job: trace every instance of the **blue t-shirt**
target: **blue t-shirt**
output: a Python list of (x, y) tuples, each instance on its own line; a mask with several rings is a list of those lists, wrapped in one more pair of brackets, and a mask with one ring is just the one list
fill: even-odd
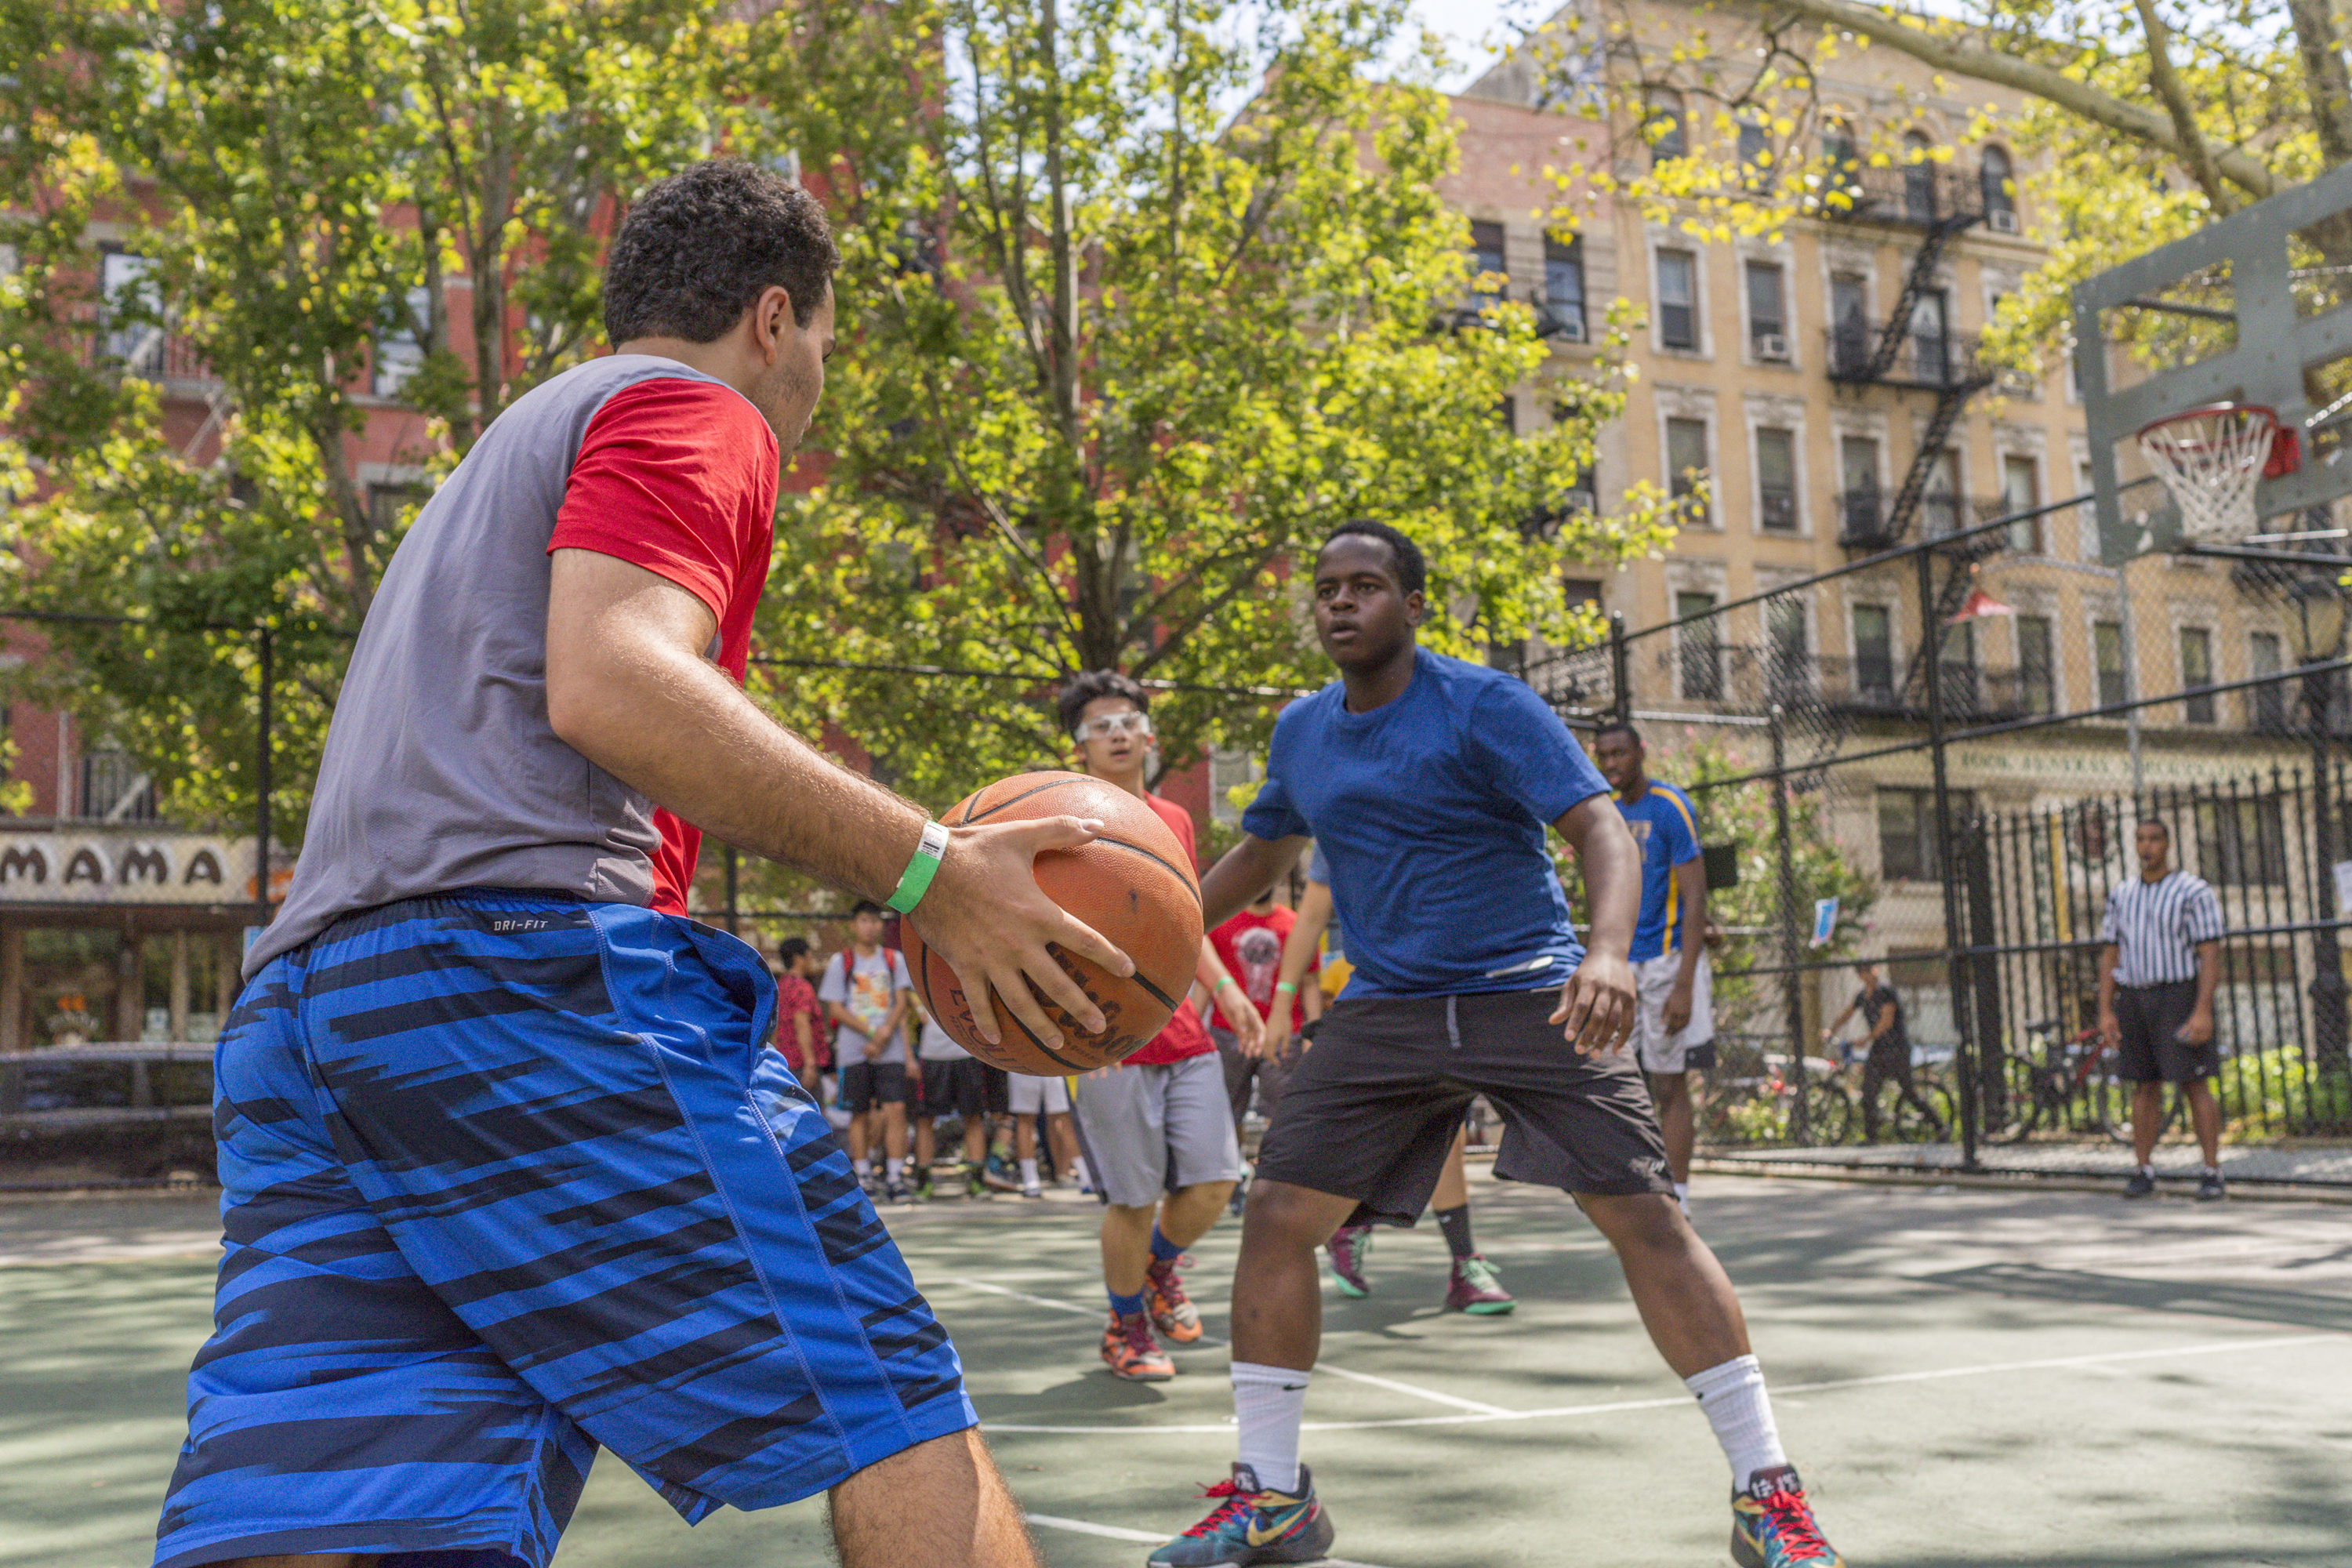
[(1368, 713), (1349, 713), (1338, 681), (1284, 710), (1274, 730), (1264, 785), (1243, 818), (1246, 831), (1264, 839), (1314, 834), (1323, 853), (1346, 952), (1354, 967), (1348, 995), (1423, 995), (1526, 990), (1563, 982), (1583, 956), (1545, 839), (1549, 823), (1608, 787), (1558, 716), (1522, 681), (1492, 668), (1418, 650), (1412, 679), (1402, 696)]
[(1674, 868), (1699, 858), (1701, 852), (1696, 835), (1695, 814), (1687, 796), (1678, 787), (1652, 780), (1642, 799), (1630, 804), (1620, 798), (1615, 801), (1643, 856), (1642, 900), (1629, 955), (1635, 963), (1678, 952), (1684, 933), (1678, 929), (1679, 901), (1675, 895)]

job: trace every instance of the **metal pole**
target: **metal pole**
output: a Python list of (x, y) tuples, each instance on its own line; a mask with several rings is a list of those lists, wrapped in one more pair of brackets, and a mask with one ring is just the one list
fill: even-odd
[[(2338, 856), (2326, 737), (2330, 673), (2320, 669), (2304, 676), (2304, 694), (2310, 721), (2315, 871), (2313, 901), (2317, 920), (2330, 922), (2338, 916), (2333, 870)], [(2313, 1008), (2315, 1079), (2322, 1083), (2337, 1082), (2352, 1071), (2352, 1047), (2347, 1047), (2347, 984), (2343, 972), (2339, 933), (2333, 926), (2314, 931), (2314, 978), (2310, 986)], [(2316, 1111), (2319, 1099), (2314, 1096), (2307, 1108)]]
[(273, 791), (274, 632), (267, 624), (258, 628), (255, 830), (255, 924), (266, 926), (273, 915), (270, 889)]
[(1630, 654), (1623, 613), (1620, 611), (1611, 613), (1611, 661), (1615, 718), (1621, 721), (1630, 721), (1633, 710), (1633, 699), (1630, 678)]
[(1943, 627), (1936, 621), (1932, 550), (1923, 545), (1916, 552), (1917, 587), (1925, 656), (1926, 698), (1933, 789), (1934, 821), (1933, 842), (1943, 901), (1948, 980), (1958, 1038), (1955, 1066), (1962, 1142), (1962, 1169), (1977, 1170), (1977, 1097), (1979, 1086), (1972, 1080), (1971, 1001), (1968, 990), (1969, 963), (1958, 943), (1962, 926), (1958, 881), (1948, 826), (1950, 805), (1943, 719), (1943, 689), (1940, 647)]
[(1792, 1142), (1804, 1143), (1811, 1141), (1808, 1103), (1804, 1094), (1806, 1068), (1801, 984), (1797, 967), (1801, 958), (1796, 931), (1799, 912), (1791, 837), (1782, 708), (1777, 703), (1769, 709), (1769, 731), (1774, 777), (1774, 811), (1780, 910), (1780, 949), (1785, 1019), (1792, 1047), (1790, 1081), (1794, 1090), (1790, 1128)]
[[(2128, 580), (2129, 560), (2117, 566), (2119, 605), (2119, 634), (2122, 645), (2124, 692), (2126, 702), (2137, 704), (2139, 694), (2137, 673), (2138, 655), (2133, 605)], [(2126, 732), (2131, 789), (2137, 813), (2144, 790), (2141, 724), (2141, 710), (2135, 705), (2126, 710)]]

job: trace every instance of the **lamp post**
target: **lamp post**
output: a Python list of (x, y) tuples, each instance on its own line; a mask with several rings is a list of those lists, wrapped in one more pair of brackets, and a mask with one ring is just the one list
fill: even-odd
[[(2341, 657), (2345, 645), (2347, 612), (2342, 590), (2330, 577), (2305, 576), (2287, 594), (2287, 626), (2303, 675), (2303, 696), (2310, 729), (2316, 871), (2313, 902), (2320, 922), (2336, 920), (2334, 867), (2339, 855), (2327, 750), (2327, 719), (2335, 671), (2321, 667)], [(2347, 982), (2344, 978), (2339, 934), (2330, 924), (2314, 933), (2315, 973), (2311, 985), (2317, 1077), (2324, 1081), (2338, 1080), (2352, 1071), (2352, 1050), (2347, 1049)]]

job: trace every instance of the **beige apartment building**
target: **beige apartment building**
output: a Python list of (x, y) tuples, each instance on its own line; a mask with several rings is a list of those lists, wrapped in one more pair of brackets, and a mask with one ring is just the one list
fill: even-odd
[[(1792, 758), (1860, 752), (1921, 729), (1916, 662), (1927, 625), (1944, 626), (1946, 712), (1962, 723), (2081, 710), (2136, 696), (2189, 693), (2141, 716), (2137, 774), (2149, 788), (2308, 759), (2294, 689), (2200, 694), (2195, 689), (2294, 667), (2297, 654), (2288, 605), (2219, 563), (2151, 556), (2121, 574), (2101, 565), (2088, 508), (2067, 508), (2005, 531), (1975, 550), (1937, 553), (1935, 602), (1924, 616), (1912, 562), (1862, 572), (1717, 618), (1711, 634), (1640, 632), (1790, 585), (1885, 549), (2088, 491), (2084, 413), (2063, 348), (2050, 344), (2039, 375), (1979, 367), (1975, 342), (2001, 299), (2041, 262), (2026, 157), (2000, 137), (1970, 134), (1979, 110), (2005, 95), (1980, 83), (1944, 82), (1910, 58), (1875, 47), (1823, 66), (1811, 146), (1853, 148), (1852, 210), (1794, 220), (1779, 238), (1699, 239), (1623, 198), (1604, 199), (1566, 230), (1547, 226), (1562, 201), (1555, 174), (1638, 174), (1643, 139), (1602, 104), (1507, 60), (1454, 99), (1463, 159), (1446, 194), (1471, 222), (1478, 265), (1508, 276), (1508, 297), (1530, 302), (1562, 368), (1591, 357), (1610, 301), (1622, 297), (1647, 315), (1629, 352), (1635, 374), (1625, 416), (1602, 432), (1591, 496), (1604, 512), (1641, 480), (1682, 495), (1706, 478), (1669, 551), (1617, 574), (1570, 574), (1566, 591), (1622, 615), (1635, 637), (1629, 673), (1636, 711), (1702, 724), (1765, 710), (1777, 682), (1822, 719), (1790, 742)], [(1941, 930), (1928, 839), (1925, 753), (1832, 769), (1826, 785), (1837, 837), (1884, 886), (1882, 923), (1897, 949), (1906, 927)], [(2134, 787), (2130, 725), (2102, 718), (1955, 747), (1950, 783), (1970, 805), (2038, 809)], [(1714, 107), (1666, 54), (1705, 28), (1718, 58), (1753, 48), (1733, 10), (1654, 2), (1612, 14), (1634, 20), (1652, 114), (1675, 117), (1665, 147), (1746, 162), (1741, 142), (1717, 135)], [(1971, 585), (2015, 613), (1949, 619)], [(1525, 428), (1549, 416), (1532, 386), (1509, 413)], [(1759, 747), (1755, 727), (1727, 724), (1717, 732), (1736, 746)]]

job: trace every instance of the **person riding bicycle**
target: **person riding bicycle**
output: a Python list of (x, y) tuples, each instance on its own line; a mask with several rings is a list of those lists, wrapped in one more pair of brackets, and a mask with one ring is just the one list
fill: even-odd
[(1885, 982), (1875, 960), (1864, 959), (1854, 965), (1861, 990), (1823, 1033), (1824, 1043), (1834, 1042), (1844, 1025), (1859, 1009), (1871, 1030), (1861, 1044), (1866, 1048), (1860, 1093), (1865, 1142), (1877, 1142), (1881, 1118), (1880, 1091), (1890, 1079), (1897, 1085), (1898, 1100), (1919, 1111), (1940, 1142), (1946, 1131), (1942, 1117), (1918, 1090), (1915, 1080), (1911, 1048), (1902, 1005), (1895, 987)]

